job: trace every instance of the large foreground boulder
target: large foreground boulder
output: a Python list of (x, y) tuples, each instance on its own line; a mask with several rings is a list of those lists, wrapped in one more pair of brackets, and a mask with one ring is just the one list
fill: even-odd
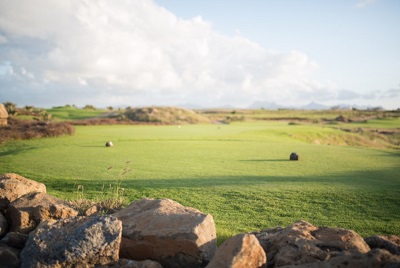
[(156, 200), (152, 199), (143, 199), (132, 203), (127, 207), (118, 212), (113, 215), (122, 221), (123, 228), (120, 257), (129, 259), (140, 260), (152, 259), (158, 262), (164, 267), (203, 267), (210, 261), (214, 254), (216, 249), (216, 233), (215, 224), (213, 218), (210, 214), (204, 214), (193, 208), (185, 207), (174, 201), (167, 199)]
[(69, 203), (45, 193), (39, 193), (35, 193), (27, 194), (10, 203), (6, 215), (7, 219), (10, 224), (10, 231), (24, 233), (28, 233), (35, 229), (38, 224), (48, 219), (59, 219), (71, 217), (78, 215), (78, 211), (71, 207)]
[(345, 254), (366, 253), (370, 251), (370, 247), (366, 244), (362, 237), (353, 231), (344, 229), (323, 227), (318, 227), (304, 221), (299, 221), (285, 228), (278, 227), (276, 228), (266, 229), (260, 232), (253, 232), (259, 240), (261, 245), (267, 254), (268, 262), (268, 267), (278, 267), (288, 265), (295, 265), (321, 261), (329, 259), (333, 257)]
[(116, 263), (119, 258), (118, 254), (121, 239), (122, 227), (122, 222), (112, 216), (98, 216), (94, 217), (77, 217), (68, 219), (52, 220), (41, 223), (35, 231), (29, 234), (29, 238), (24, 248), (21, 253), (21, 259), (22, 267), (93, 267), (96, 265), (104, 265)]
[(46, 193), (46, 187), (44, 184), (31, 180), (25, 178), (17, 174), (12, 173), (0, 174), (0, 211), (6, 212), (5, 211), (10, 203), (20, 197), (26, 194), (31, 193), (37, 192), (42, 193)]
[(226, 240), (218, 249), (214, 257), (211, 262), (207, 266), (207, 268), (240, 268), (244, 267), (249, 268), (255, 268), (262, 267), (266, 264), (267, 260), (266, 255), (263, 249), (260, 245), (259, 242), (255, 236), (251, 234), (240, 234)]

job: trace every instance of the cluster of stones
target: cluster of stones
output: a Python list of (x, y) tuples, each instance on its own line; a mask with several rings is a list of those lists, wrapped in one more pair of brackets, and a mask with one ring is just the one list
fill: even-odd
[(199, 267), (215, 268), (234, 267), (377, 267), (400, 267), (400, 236), (375, 236), (364, 239), (351, 230), (315, 226), (304, 221), (299, 221), (285, 228), (278, 227), (250, 233), (240, 234), (228, 239), (217, 248), (215, 223), (212, 216), (193, 208), (185, 207), (174, 201), (167, 199), (145, 199), (139, 200), (110, 215), (97, 215), (93, 209), (89, 209), (91, 215), (79, 216), (77, 210), (69, 203), (47, 194), (45, 185), (25, 178), (16, 174), (2, 174), (0, 180), (0, 267), (107, 267), (122, 268)]

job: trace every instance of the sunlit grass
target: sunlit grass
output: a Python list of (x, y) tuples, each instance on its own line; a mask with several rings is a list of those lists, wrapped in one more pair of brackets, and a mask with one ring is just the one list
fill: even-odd
[[(65, 199), (73, 198), (77, 185), (84, 185), (86, 198), (95, 198), (102, 193), (102, 189), (114, 184), (126, 162), (131, 161), (132, 170), (121, 182), (126, 203), (145, 197), (158, 198), (170, 198), (188, 206), (194, 207), (206, 213), (211, 213), (215, 220), (220, 241), (239, 232), (258, 230), (263, 228), (288, 225), (299, 219), (307, 220), (314, 224), (353, 229), (364, 236), (375, 234), (400, 234), (400, 202), (399, 151), (370, 149), (366, 148), (311, 143), (298, 137), (302, 136), (322, 139), (341, 134), (339, 130), (309, 125), (291, 126), (284, 122), (261, 122), (223, 125), (147, 126), (88, 126), (76, 127), (76, 134), (70, 137), (54, 138), (26, 141), (10, 142), (0, 147), (0, 173), (14, 172), (46, 184), (49, 193)], [(289, 161), (289, 154), (294, 151), (300, 154), (300, 161)], [(107, 149), (104, 143), (111, 139), (115, 146)]]

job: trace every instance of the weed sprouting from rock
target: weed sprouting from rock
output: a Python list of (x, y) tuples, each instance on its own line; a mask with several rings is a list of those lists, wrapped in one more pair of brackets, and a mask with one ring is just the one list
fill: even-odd
[[(98, 214), (103, 215), (110, 214), (122, 208), (125, 202), (124, 191), (126, 190), (122, 187), (122, 183), (126, 176), (134, 170), (131, 167), (131, 161), (127, 161), (124, 166), (119, 173), (114, 182), (109, 184), (110, 185), (103, 184), (99, 195), (95, 196), (92, 200), (87, 199), (85, 190), (83, 185), (77, 185), (75, 193), (75, 199), (69, 202), (79, 211), (79, 215), (87, 215)], [(111, 170), (115, 167), (112, 166), (107, 167), (107, 171)]]

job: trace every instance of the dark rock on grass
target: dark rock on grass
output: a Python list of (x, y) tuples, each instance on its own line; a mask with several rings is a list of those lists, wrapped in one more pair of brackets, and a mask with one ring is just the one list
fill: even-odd
[(290, 154), (290, 160), (295, 160), (296, 161), (300, 159), (300, 157), (297, 153), (293, 152)]

